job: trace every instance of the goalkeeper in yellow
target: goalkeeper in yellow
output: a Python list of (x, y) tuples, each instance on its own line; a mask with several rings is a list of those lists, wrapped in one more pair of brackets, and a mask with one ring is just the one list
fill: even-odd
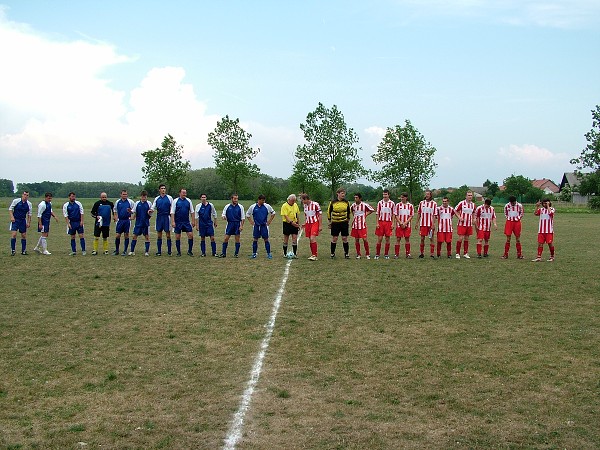
[(331, 231), (332, 240), (331, 241), (331, 259), (335, 258), (335, 253), (339, 235), (341, 234), (342, 238), (345, 258), (349, 260), (349, 245), (348, 241), (350, 213), (350, 203), (345, 199), (346, 193), (345, 189), (341, 188), (337, 190), (336, 195), (337, 199), (330, 201), (327, 212), (328, 223), (328, 227)]

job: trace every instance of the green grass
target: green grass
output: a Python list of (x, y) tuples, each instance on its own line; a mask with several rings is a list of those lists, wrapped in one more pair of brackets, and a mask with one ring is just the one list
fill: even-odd
[[(531, 264), (534, 255), (537, 220), (529, 213), (524, 222), (525, 261), (516, 260), (513, 246), (510, 260), (500, 260), (504, 239), (500, 232), (493, 233), (490, 260), (330, 260), (327, 232), (319, 238), (320, 262), (307, 262), (308, 242), (300, 241), (300, 259), (293, 262), (274, 333), (246, 422), (240, 448), (596, 448), (600, 445), (599, 418), (600, 376), (600, 269), (596, 240), (600, 216), (583, 214), (556, 215), (556, 263)], [(274, 260), (267, 261), (261, 243), (259, 260), (250, 260), (249, 230), (243, 233), (241, 259), (88, 256), (68, 257), (69, 247), (63, 226), (52, 225), (48, 246), (54, 255), (8, 256), (9, 235), (5, 225), (0, 232), (0, 263), (6, 266), (1, 275), (0, 316), (0, 448), (71, 448), (84, 441), (91, 448), (220, 448), (257, 353), (286, 262), (281, 256), (280, 219), (272, 227)], [(0, 224), (9, 222), (5, 207), (0, 212)], [(30, 254), (38, 233), (29, 232)], [(220, 249), (223, 228), (221, 223), (216, 235)], [(83, 202), (88, 212), (93, 199)], [(63, 201), (54, 200), (56, 211)]]

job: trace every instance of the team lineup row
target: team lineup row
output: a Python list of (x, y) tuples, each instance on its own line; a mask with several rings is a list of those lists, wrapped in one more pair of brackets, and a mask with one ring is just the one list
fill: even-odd
[[(195, 208), (183, 188), (176, 199), (166, 194), (166, 185), (160, 185), (158, 196), (151, 203), (143, 190), (137, 202), (128, 198), (128, 191), (122, 190), (120, 199), (113, 203), (104, 192), (90, 210), (94, 225), (93, 255), (98, 255), (101, 236), (104, 254), (109, 254), (108, 240), (112, 221), (116, 223), (113, 255), (134, 256), (138, 237), (144, 236), (144, 255), (149, 257), (150, 247), (149, 229), (151, 216), (156, 214), (156, 256), (162, 256), (163, 234), (165, 234), (167, 255), (173, 254), (171, 232), (175, 233), (175, 256), (181, 256), (181, 234), (186, 233), (188, 240), (187, 255), (193, 256), (193, 229), (197, 229), (201, 239), (200, 256), (207, 256), (206, 237), (210, 240), (211, 256), (226, 258), (230, 237), (234, 237), (234, 257), (239, 257), (240, 235), (247, 219), (252, 226), (252, 259), (258, 256), (258, 240), (263, 239), (267, 258), (272, 259), (268, 228), (276, 214), (263, 195), (245, 211), (235, 193), (220, 215), (227, 222), (220, 254), (215, 239), (215, 229), (218, 225), (215, 207), (204, 194)], [(383, 196), (375, 208), (363, 201), (360, 193), (354, 194), (354, 204), (346, 200), (346, 192), (342, 187), (328, 206), (326, 216), (331, 235), (330, 257), (335, 258), (338, 239), (341, 235), (345, 259), (350, 259), (348, 236), (355, 238), (356, 259), (362, 258), (361, 240), (365, 259), (371, 259), (366, 219), (372, 213), (376, 214), (376, 252), (373, 259), (380, 259), (383, 246), (383, 259), (390, 259), (391, 237), (395, 233), (394, 258), (399, 258), (402, 238), (406, 258), (412, 258), (410, 238), (413, 218), (417, 216), (414, 227), (420, 236), (419, 258), (424, 258), (425, 242), (429, 238), (430, 258), (440, 258), (445, 243), (447, 257), (452, 259), (453, 217), (458, 217), (455, 259), (465, 258), (469, 260), (469, 244), (475, 228), (478, 258), (488, 257), (491, 227), (498, 228), (496, 214), (488, 198), (480, 207), (474, 204), (472, 191), (467, 192), (466, 197), (453, 208), (445, 196), (439, 206), (428, 189), (416, 208), (409, 202), (407, 193), (402, 193), (399, 203), (392, 201), (388, 190), (383, 190)], [(318, 260), (317, 237), (323, 229), (323, 212), (320, 205), (307, 194), (300, 194), (304, 215), (302, 224), (296, 195), (291, 194), (281, 208), (280, 214), (283, 222), (283, 255), (289, 258), (297, 258), (297, 239), (301, 229), (310, 242), (310, 261)], [(16, 254), (17, 233), (21, 233), (21, 255), (27, 255), (27, 230), (30, 226), (34, 209), (25, 190), (20, 198), (14, 199), (9, 207), (11, 238), (11, 256)], [(71, 237), (71, 256), (77, 255), (76, 235), (79, 239), (82, 255), (86, 255), (84, 228), (84, 209), (72, 191), (62, 210), (68, 233)], [(555, 211), (548, 198), (536, 204), (535, 216), (539, 216), (537, 257), (533, 261), (541, 261), (544, 244), (548, 245), (550, 253), (549, 261), (554, 261), (553, 222)], [(506, 244), (502, 258), (507, 259), (514, 234), (518, 259), (524, 259), (520, 240), (523, 206), (512, 196), (504, 207)], [(44, 255), (50, 255), (47, 243), (52, 218), (59, 222), (52, 208), (52, 193), (46, 193), (43, 201), (39, 203), (37, 212), (39, 238), (34, 250)], [(290, 235), (292, 239), (292, 251), (287, 252)], [(133, 220), (134, 226), (131, 241), (129, 236)], [(122, 234), (124, 239), (122, 254), (120, 249)]]

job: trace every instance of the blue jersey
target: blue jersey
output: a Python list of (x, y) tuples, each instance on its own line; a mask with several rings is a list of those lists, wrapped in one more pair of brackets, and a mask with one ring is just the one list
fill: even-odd
[(134, 208), (134, 202), (130, 199), (119, 199), (116, 204), (115, 207), (118, 219), (121, 220), (127, 220), (131, 218), (131, 215)]
[(173, 201), (171, 208), (171, 213), (174, 214), (174, 219), (176, 224), (183, 223), (190, 223), (190, 213), (193, 212), (193, 205), (190, 199), (187, 198), (183, 199), (179, 197)]
[(147, 201), (137, 201), (134, 206), (135, 220), (135, 227), (148, 227), (150, 224), (150, 218), (148, 212), (151, 208), (151, 204)]
[(171, 207), (173, 202), (173, 198), (169, 195), (161, 196), (160, 195), (155, 198), (153, 203), (151, 209), (156, 211), (157, 218), (164, 216), (169, 216), (171, 212)]
[(73, 202), (66, 202), (63, 206), (63, 216), (68, 218), (70, 222), (77, 222), (77, 223), (81, 222), (81, 218), (84, 212), (82, 204), (76, 200)]
[(256, 225), (267, 225), (269, 216), (276, 214), (273, 208), (268, 204), (264, 202), (262, 206), (256, 203), (249, 208), (246, 214), (246, 217), (251, 217)]
[(13, 212), (14, 219), (18, 221), (22, 221), (26, 219), (28, 215), (31, 216), (32, 214), (32, 206), (31, 202), (27, 199), (24, 203), (19, 197), (18, 199), (14, 199), (8, 209)]
[(199, 203), (196, 207), (196, 217), (200, 226), (205, 226), (209, 224), (212, 224), (214, 220), (216, 220), (217, 215), (213, 204), (207, 201), (207, 204)]
[(51, 217), (52, 217), (52, 206), (51, 202), (43, 201), (38, 205), (38, 218), (41, 218), (42, 223), (47, 223), (49, 222)]
[(226, 205), (223, 211), (222, 215), (229, 223), (236, 222), (241, 222), (244, 217), (244, 207), (240, 204), (234, 205), (230, 203)]

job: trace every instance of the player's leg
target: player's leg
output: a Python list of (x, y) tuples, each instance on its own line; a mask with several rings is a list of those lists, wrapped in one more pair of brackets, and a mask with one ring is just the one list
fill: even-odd
[(134, 232), (131, 241), (131, 246), (130, 250), (129, 255), (132, 256), (135, 254), (135, 248), (137, 244), (137, 239), (138, 235)]
[(193, 256), (193, 230), (190, 224), (187, 228), (186, 226), (186, 232), (188, 240), (188, 248), (187, 255), (189, 256)]

